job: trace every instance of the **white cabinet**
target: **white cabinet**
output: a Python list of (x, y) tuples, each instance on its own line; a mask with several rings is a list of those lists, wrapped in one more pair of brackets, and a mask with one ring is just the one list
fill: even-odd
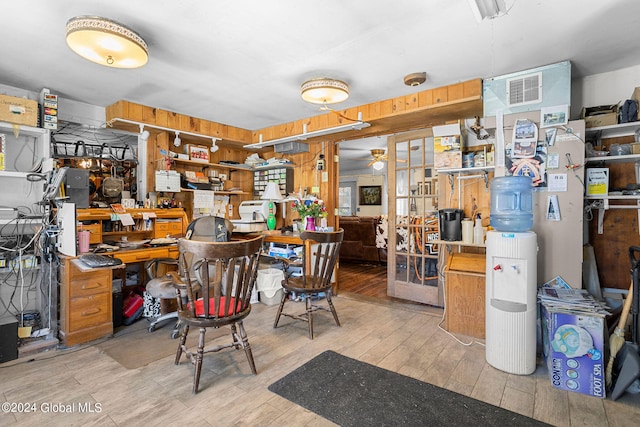
[[(34, 205), (42, 199), (44, 181), (31, 181), (27, 179), (29, 174), (40, 171), (43, 160), (49, 158), (49, 130), (25, 126), (16, 126), (0, 121), (0, 132), (3, 142), (4, 167), (0, 171), (0, 186), (2, 190), (0, 194), (0, 206), (15, 208), (29, 215), (39, 213), (39, 207)], [(12, 219), (8, 217), (15, 217), (15, 213), (8, 212), (0, 216), (0, 221)]]
[(49, 157), (49, 130), (40, 128), (36, 128), (22, 125), (18, 126), (4, 122), (0, 122), (0, 134), (2, 134), (3, 140), (4, 169), (0, 171), (0, 177), (12, 177), (25, 178), (27, 174), (37, 170), (42, 160)]

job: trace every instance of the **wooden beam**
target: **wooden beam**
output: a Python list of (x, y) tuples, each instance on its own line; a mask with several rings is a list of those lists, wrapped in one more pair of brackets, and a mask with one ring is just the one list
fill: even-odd
[[(237, 146), (241, 148), (251, 142), (251, 132), (248, 130), (188, 116), (173, 112), (146, 106), (123, 100), (106, 107), (106, 119), (114, 128), (134, 132), (138, 132), (140, 128), (135, 125), (117, 120), (122, 119), (169, 129), (199, 134), (210, 137), (222, 138), (222, 145)], [(153, 128), (148, 128), (149, 132), (154, 132)]]
[(222, 138), (222, 144), (241, 148), (245, 145), (259, 142), (261, 134), (263, 141), (267, 141), (301, 134), (306, 125), (307, 132), (329, 128), (350, 123), (356, 121), (360, 112), (363, 120), (371, 125), (367, 128), (342, 132), (332, 135), (317, 136), (304, 141), (310, 143), (324, 141), (346, 140), (426, 128), (453, 120), (483, 115), (482, 95), (482, 79), (475, 79), (451, 85), (427, 90), (408, 95), (323, 114), (252, 131), (201, 119), (191, 117), (122, 100), (106, 108), (106, 119), (116, 128), (136, 132), (140, 130), (134, 125), (118, 122), (118, 118), (156, 126), (205, 135), (211, 137)]
[(302, 133), (304, 123), (307, 127), (307, 132), (328, 128), (350, 123), (349, 118), (357, 119), (358, 113), (362, 113), (362, 121), (372, 124), (368, 128), (309, 138), (303, 142), (312, 142), (356, 139), (371, 136), (395, 133), (443, 124), (448, 121), (482, 115), (483, 108), (482, 97), (482, 79), (476, 79), (443, 87), (427, 90), (413, 94), (363, 105), (340, 111), (336, 111), (280, 125), (260, 129), (252, 132), (252, 143), (259, 142), (261, 134), (264, 141), (287, 137)]

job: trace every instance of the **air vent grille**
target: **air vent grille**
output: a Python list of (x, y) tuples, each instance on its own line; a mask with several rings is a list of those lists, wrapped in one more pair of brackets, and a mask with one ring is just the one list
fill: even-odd
[(506, 85), (507, 97), (509, 106), (514, 106), (538, 103), (542, 102), (542, 73), (535, 73), (507, 80)]

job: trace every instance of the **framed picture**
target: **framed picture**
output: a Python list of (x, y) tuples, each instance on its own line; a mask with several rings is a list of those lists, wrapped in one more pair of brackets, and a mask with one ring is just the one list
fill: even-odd
[(382, 203), (382, 187), (378, 185), (376, 186), (359, 186), (359, 205), (374, 205), (380, 206)]
[(190, 160), (195, 161), (209, 163), (209, 151), (206, 146), (192, 145), (188, 145), (188, 152)]
[(568, 123), (569, 113), (569, 105), (560, 105), (562, 106), (547, 107), (541, 108), (541, 114), (540, 127), (543, 128), (554, 126), (566, 125)]

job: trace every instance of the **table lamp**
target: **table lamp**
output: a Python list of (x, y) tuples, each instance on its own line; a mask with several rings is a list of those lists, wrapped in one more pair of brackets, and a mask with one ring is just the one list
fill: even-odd
[(277, 183), (270, 181), (267, 185), (264, 191), (261, 196), (261, 200), (269, 200), (269, 213), (267, 219), (267, 226), (269, 230), (275, 230), (276, 225), (275, 210), (275, 206), (274, 201), (284, 199), (281, 193)]

